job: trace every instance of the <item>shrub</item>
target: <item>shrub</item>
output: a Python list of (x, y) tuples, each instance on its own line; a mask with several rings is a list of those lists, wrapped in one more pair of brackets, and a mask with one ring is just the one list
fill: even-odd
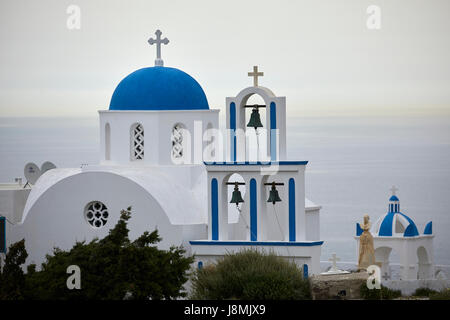
[(430, 295), (430, 300), (450, 300), (450, 288), (449, 288), (442, 290), (442, 291), (431, 294)]
[(362, 298), (368, 300), (389, 300), (401, 297), (401, 291), (399, 290), (393, 290), (381, 285), (381, 289), (369, 289), (366, 284), (367, 283), (365, 283), (361, 285), (360, 289), (360, 293)]
[(303, 278), (303, 274), (296, 264), (274, 254), (261, 253), (256, 250), (246, 250), (233, 254), (229, 254), (218, 260), (216, 264), (206, 266), (201, 269), (196, 271), (192, 279), (193, 289), (191, 299), (213, 299), (276, 300), (299, 299), (311, 299), (311, 291), (309, 281)]
[(413, 295), (413, 296), (424, 297), (429, 297), (430, 295), (438, 293), (437, 291), (427, 288), (419, 288), (417, 289), (416, 289), (414, 294)]

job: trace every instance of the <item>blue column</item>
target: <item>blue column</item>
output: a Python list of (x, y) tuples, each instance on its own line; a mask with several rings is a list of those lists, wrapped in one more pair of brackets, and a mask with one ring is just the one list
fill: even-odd
[(211, 179), (211, 207), (212, 219), (211, 224), (212, 236), (212, 240), (219, 240), (219, 219), (218, 198), (218, 183), (216, 178)]
[(233, 101), (230, 105), (230, 119), (231, 139), (230, 138), (231, 145), (231, 160), (235, 162), (236, 160), (236, 152), (237, 148), (236, 143), (236, 107), (234, 102)]
[(277, 160), (277, 156), (276, 149), (277, 151), (276, 139), (276, 135), (275, 130), (277, 129), (276, 114), (276, 105), (273, 101), (270, 104), (270, 150), (271, 158), (272, 162)]
[(296, 241), (296, 216), (295, 190), (295, 182), (294, 178), (290, 178), (289, 181), (289, 241)]
[(309, 265), (305, 264), (303, 266), (303, 278), (306, 279), (308, 278), (308, 266)]
[(251, 179), (250, 182), (250, 237), (251, 241), (257, 241), (257, 184), (255, 179)]

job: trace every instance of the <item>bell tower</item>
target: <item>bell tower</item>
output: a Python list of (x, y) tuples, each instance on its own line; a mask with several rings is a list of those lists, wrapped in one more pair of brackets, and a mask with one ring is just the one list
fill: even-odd
[[(258, 78), (265, 74), (258, 71), (258, 67), (254, 65), (253, 72), (248, 72), (248, 76), (253, 77), (253, 86), (244, 89), (234, 97), (226, 97), (226, 127), (229, 133), (228, 144), (227, 161), (236, 162), (265, 162), (286, 160), (286, 97), (278, 97), (269, 89), (258, 84)], [(258, 95), (264, 100), (264, 105), (247, 105), (249, 98), (254, 95)], [(253, 156), (249, 154), (248, 149), (249, 143), (256, 143), (257, 152)], [(261, 123), (260, 111), (263, 107), (266, 111), (266, 119), (265, 123)], [(250, 117), (246, 117), (246, 108), (251, 108), (252, 110)]]

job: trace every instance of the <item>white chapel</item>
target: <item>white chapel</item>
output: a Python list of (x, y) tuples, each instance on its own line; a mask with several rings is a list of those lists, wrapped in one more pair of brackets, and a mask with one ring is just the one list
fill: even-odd
[[(248, 75), (253, 77), (253, 85), (226, 99), (226, 130), (219, 131), (219, 110), (211, 109), (201, 85), (187, 73), (165, 65), (161, 57), (161, 46), (169, 42), (159, 30), (148, 42), (157, 46), (156, 66), (143, 68), (133, 72), (120, 81), (112, 95), (109, 108), (99, 111), (101, 157), (96, 165), (85, 165), (79, 168), (54, 168), (45, 170), (34, 184), (0, 189), (0, 212), (7, 218), (6, 241), (8, 246), (24, 238), (29, 255), (27, 262), (40, 264), (53, 247), (68, 250), (78, 241), (104, 237), (119, 219), (121, 210), (131, 206), (132, 214), (128, 224), (130, 239), (134, 239), (146, 231), (158, 230), (161, 237), (160, 248), (183, 245), (189, 254), (195, 255), (195, 266), (202, 267), (227, 253), (247, 248), (270, 250), (295, 262), (308, 274), (320, 273), (320, 255), (323, 242), (320, 238), (320, 207), (305, 198), (305, 171), (308, 161), (286, 160), (286, 117), (288, 110), (285, 97), (276, 96), (271, 90), (258, 84), (258, 78), (264, 74), (256, 67)], [(264, 104), (248, 105), (249, 97), (258, 95)], [(266, 114), (262, 122), (259, 112)]]

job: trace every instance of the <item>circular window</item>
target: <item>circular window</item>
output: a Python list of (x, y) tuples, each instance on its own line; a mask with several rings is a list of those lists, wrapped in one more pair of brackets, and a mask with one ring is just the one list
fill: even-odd
[(100, 228), (104, 226), (107, 222), (108, 216), (109, 216), (107, 208), (102, 202), (98, 201), (92, 201), (86, 205), (84, 212), (85, 216), (86, 219), (91, 226), (95, 228)]

